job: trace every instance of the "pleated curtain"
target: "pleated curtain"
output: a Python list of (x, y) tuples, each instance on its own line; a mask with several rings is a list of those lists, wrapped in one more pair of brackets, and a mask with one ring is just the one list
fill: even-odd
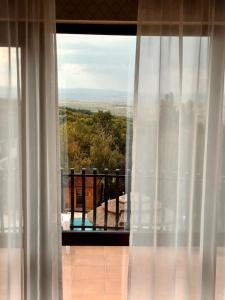
[(225, 125), (224, 77), (225, 69), (225, 1), (213, 0), (139, 0), (139, 6), (135, 91), (132, 191), (129, 284), (129, 300), (136, 300), (165, 300), (175, 299), (180, 300), (225, 300)]
[(61, 299), (61, 257), (60, 253), (61, 241), (59, 190), (58, 126), (56, 80), (55, 17), (55, 6), (53, 0), (0, 0), (0, 7), (0, 282), (0, 299), (5, 300), (52, 300)]

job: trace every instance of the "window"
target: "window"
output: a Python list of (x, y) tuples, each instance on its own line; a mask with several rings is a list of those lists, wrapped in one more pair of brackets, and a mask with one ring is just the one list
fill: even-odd
[[(132, 124), (134, 77), (136, 42), (136, 36), (72, 34), (57, 34), (58, 68), (59, 103), (60, 133), (61, 159), (61, 167), (63, 171), (62, 200), (62, 206), (74, 210), (80, 219), (78, 212), (83, 213), (82, 218), (87, 218), (89, 213), (96, 208), (98, 212), (98, 207), (104, 202), (127, 193), (128, 182), (126, 178), (126, 173), (131, 167)], [(85, 208), (82, 202), (82, 181), (78, 174), (85, 168)], [(93, 174), (93, 169), (96, 169), (97, 175), (95, 184), (89, 174)], [(72, 167), (75, 174), (71, 185), (69, 174)], [(118, 184), (116, 177), (116, 172), (119, 168), (120, 179)], [(112, 177), (105, 179), (105, 171)], [(98, 214), (94, 225), (98, 226)], [(70, 186), (75, 186), (71, 194)], [(107, 218), (110, 224), (110, 214)]]
[(112, 171), (117, 168), (124, 169), (126, 162), (125, 154), (126, 148), (127, 118), (131, 115), (132, 109), (134, 70), (135, 46), (135, 37), (121, 36), (79, 35), (58, 34), (57, 38), (58, 46), (58, 64), (60, 129), (61, 139), (61, 164), (62, 168), (74, 168), (77, 172), (83, 167), (90, 168), (97, 167), (100, 172), (107, 168)]

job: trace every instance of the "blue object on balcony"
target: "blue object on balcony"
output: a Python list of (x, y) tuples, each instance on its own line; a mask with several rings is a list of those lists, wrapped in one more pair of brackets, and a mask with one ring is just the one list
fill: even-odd
[[(77, 231), (81, 231), (82, 229), (82, 218), (74, 218), (73, 225), (76, 226), (80, 226), (80, 228), (73, 228), (73, 230)], [(83, 225), (88, 226), (93, 226), (93, 224), (87, 219), (85, 219), (85, 224)], [(85, 231), (93, 231), (93, 228), (85, 228)]]

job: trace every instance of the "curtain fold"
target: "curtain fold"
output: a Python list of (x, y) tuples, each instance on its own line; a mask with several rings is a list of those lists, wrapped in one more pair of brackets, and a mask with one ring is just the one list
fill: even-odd
[(225, 1), (168, 0), (170, 1), (143, 0), (139, 1), (139, 14), (136, 79), (133, 154), (131, 239), (129, 281), (129, 299), (199, 299), (204, 300), (225, 299), (225, 285), (223, 280), (225, 273), (225, 246), (224, 161), (224, 137), (225, 133), (224, 112), (225, 33)]
[(59, 188), (59, 160), (57, 100), (56, 52), (55, 15), (55, 5), (53, 0), (1, 0), (0, 5), (0, 143), (0, 224), (1, 228), (0, 239), (1, 254), (0, 271), (1, 282), (0, 291), (1, 299), (37, 299), (42, 300), (61, 299), (61, 238)]

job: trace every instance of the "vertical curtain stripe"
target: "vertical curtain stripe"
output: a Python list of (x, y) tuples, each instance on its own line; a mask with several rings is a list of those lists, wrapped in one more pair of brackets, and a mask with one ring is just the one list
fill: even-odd
[(140, 0), (137, 51), (135, 97), (132, 185), (132, 205), (130, 251), (129, 288), (129, 300), (152, 299), (219, 300), (225, 298), (225, 285), (221, 281), (225, 268), (224, 262), (225, 246), (225, 228), (224, 181), (225, 167), (224, 153), (225, 149), (224, 136), (225, 129), (224, 118), (225, 29), (225, 23), (221, 22), (225, 14), (225, 8), (221, 1), (167, 0), (169, 1)]

